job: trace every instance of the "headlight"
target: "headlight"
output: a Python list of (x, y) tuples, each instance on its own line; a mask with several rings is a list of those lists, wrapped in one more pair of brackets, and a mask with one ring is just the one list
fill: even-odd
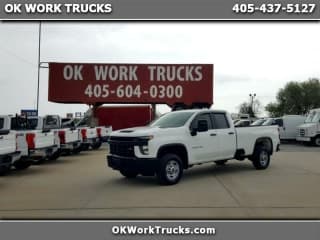
[(154, 136), (152, 135), (148, 135), (150, 136), (145, 136), (137, 137), (141, 140), (150, 140), (154, 138)]
[(139, 146), (140, 152), (144, 155), (148, 155), (149, 154), (149, 150), (148, 145), (141, 145), (143, 146)]

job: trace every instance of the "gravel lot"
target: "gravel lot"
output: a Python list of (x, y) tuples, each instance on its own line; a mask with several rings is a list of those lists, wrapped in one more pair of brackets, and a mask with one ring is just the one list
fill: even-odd
[(0, 177), (0, 218), (23, 219), (82, 219), (86, 218), (95, 219), (141, 219), (146, 218), (181, 219), (268, 219), (272, 218), (287, 219), (320, 219), (320, 148), (293, 144), (283, 144), (280, 152), (274, 155), (270, 166), (267, 170), (261, 171), (255, 170), (250, 161), (229, 161), (226, 166), (215, 166), (215, 164), (208, 164), (194, 167), (186, 171), (179, 185), (169, 186), (159, 186), (155, 178), (145, 177), (139, 177), (135, 179), (125, 179), (118, 172), (107, 168), (105, 159), (107, 151), (106, 146), (96, 151), (83, 152), (75, 156), (63, 156), (56, 161), (33, 166), (24, 171), (13, 171), (6, 176)]

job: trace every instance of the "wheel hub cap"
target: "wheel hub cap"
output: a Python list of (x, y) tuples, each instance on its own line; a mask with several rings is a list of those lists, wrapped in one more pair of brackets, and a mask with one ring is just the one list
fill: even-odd
[(179, 175), (180, 170), (179, 168), (179, 164), (175, 161), (171, 160), (173, 161), (169, 161), (166, 166), (166, 174), (168, 179), (171, 180), (175, 180)]
[(263, 151), (262, 153), (261, 151), (260, 157), (260, 161), (261, 165), (265, 166), (268, 162), (268, 156), (267, 152)]

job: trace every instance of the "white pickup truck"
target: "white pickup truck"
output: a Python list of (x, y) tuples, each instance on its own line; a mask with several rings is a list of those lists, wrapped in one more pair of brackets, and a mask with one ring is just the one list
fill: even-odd
[[(16, 146), (16, 137), (15, 133), (11, 132), (9, 131), (11, 130), (0, 130), (0, 175), (2, 175), (6, 173), (10, 169), (12, 162), (13, 156), (17, 155)], [(0, 127), (3, 123), (4, 122), (0, 120)]]
[(53, 156), (53, 155), (59, 148), (54, 132), (47, 130), (36, 130), (36, 126), (32, 124), (32, 121), (29, 121), (28, 118), (23, 117), (19, 116), (12, 116), (0, 116), (0, 119), (5, 119), (10, 129), (16, 131), (18, 136), (22, 138), (26, 139), (28, 148), (28, 158), (40, 162), (45, 159)]
[(230, 116), (227, 112), (214, 110), (199, 110), (194, 109), (177, 111), (165, 114), (148, 126), (119, 130), (112, 133), (109, 140), (110, 147), (110, 151), (107, 157), (108, 166), (116, 170), (119, 170), (121, 174), (129, 178), (135, 177), (139, 174), (147, 176), (152, 176), (156, 175), (161, 184), (169, 185), (177, 183), (182, 176), (183, 170), (195, 165), (210, 162), (214, 162), (219, 165), (225, 164), (228, 160), (232, 159), (243, 160), (247, 158), (251, 161), (256, 169), (266, 169), (269, 165), (270, 161), (270, 157), (274, 152), (279, 150), (279, 134), (277, 126), (256, 127), (254, 126), (238, 128), (236, 129)]
[(95, 127), (91, 126), (92, 127), (88, 126), (86, 119), (82, 119), (76, 123), (74, 119), (71, 119), (65, 118), (62, 120), (64, 126), (74, 126), (78, 129), (79, 129), (81, 134), (82, 140), (81, 147), (82, 145), (82, 150), (87, 150), (91, 147), (93, 149), (98, 149), (101, 147), (102, 143), (108, 140), (109, 136), (112, 131), (112, 127), (110, 126), (107, 127), (103, 126), (99, 126)]
[(62, 126), (62, 119), (57, 115), (47, 115), (43, 117), (29, 117), (27, 121), (32, 122), (36, 130), (49, 129), (54, 132), (55, 136), (55, 141), (59, 149), (50, 159), (54, 159), (58, 157), (62, 153), (79, 153), (81, 150), (81, 145), (82, 139), (79, 130), (74, 127), (67, 128)]
[(5, 173), (10, 170), (11, 166), (14, 166), (18, 170), (26, 169), (33, 163), (29, 158), (29, 153), (28, 146), (25, 134), (14, 130), (10, 130), (11, 126), (11, 116), (3, 115), (0, 118), (0, 172)]

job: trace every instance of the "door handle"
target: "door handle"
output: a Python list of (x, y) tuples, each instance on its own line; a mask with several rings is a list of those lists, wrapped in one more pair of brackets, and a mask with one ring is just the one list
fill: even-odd
[(214, 133), (211, 133), (210, 136), (216, 136), (218, 134)]
[(231, 135), (234, 135), (234, 132), (230, 132), (227, 134)]

